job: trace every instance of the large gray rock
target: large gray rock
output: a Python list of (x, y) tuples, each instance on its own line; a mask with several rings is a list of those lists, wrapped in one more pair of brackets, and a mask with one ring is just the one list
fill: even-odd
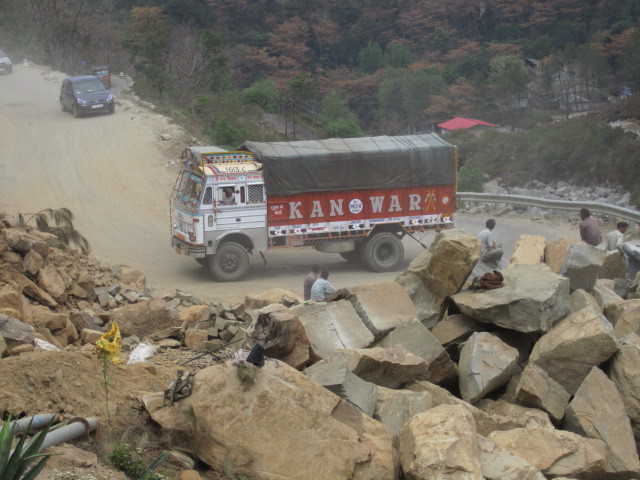
[(515, 388), (514, 400), (521, 405), (543, 410), (550, 414), (554, 420), (559, 421), (564, 417), (565, 410), (569, 402), (570, 396), (566, 389), (547, 374), (544, 370), (532, 363), (527, 366), (520, 376)]
[(457, 343), (462, 341), (469, 337), (474, 332), (480, 329), (480, 325), (475, 321), (461, 314), (454, 315), (448, 315), (430, 330), (433, 334), (440, 342), (444, 346), (453, 343)]
[(377, 388), (377, 402), (374, 417), (384, 424), (390, 432), (395, 435), (398, 434), (405, 424), (416, 415), (425, 411), (433, 407), (433, 403), (431, 394), (427, 392), (416, 392), (405, 390), (395, 390), (382, 387)]
[(441, 405), (415, 416), (404, 426), (399, 436), (400, 459), (405, 479), (410, 480), (483, 480), (479, 446), (475, 423), (470, 413), (460, 406)]
[(571, 313), (573, 313), (588, 307), (593, 309), (598, 312), (602, 312), (602, 308), (593, 295), (581, 289), (579, 289), (572, 292), (570, 296), (570, 309)]
[(448, 354), (434, 335), (418, 321), (414, 321), (405, 324), (395, 329), (382, 340), (377, 346), (387, 348), (400, 347), (424, 359), (427, 365), (427, 376), (426, 380), (436, 383), (441, 383), (453, 380), (457, 374), (457, 370), (455, 365), (451, 360)]
[(349, 299), (362, 320), (377, 339), (381, 338), (396, 327), (408, 321), (416, 318), (416, 309), (411, 299), (404, 288), (396, 282), (387, 282), (378, 284), (358, 286), (348, 290), (351, 294)]
[(501, 449), (492, 441), (486, 438), (479, 436), (478, 440), (480, 449), (480, 458), (483, 476), (487, 480), (545, 480), (544, 476), (538, 469), (522, 458), (510, 452)]
[(309, 378), (348, 401), (368, 415), (373, 416), (375, 410), (377, 393), (377, 388), (375, 384), (363, 380), (352, 372), (344, 362), (320, 362), (307, 368), (304, 372)]
[(615, 289), (614, 281), (607, 279), (598, 279), (593, 289), (594, 297), (603, 311), (615, 304), (623, 302), (625, 300), (617, 294), (614, 289)]
[(462, 349), (459, 364), (459, 387), (463, 398), (469, 402), (475, 402), (506, 383), (518, 370), (518, 350), (509, 346), (493, 335), (486, 332), (476, 332), (467, 341)]
[[(554, 428), (548, 413), (536, 408), (530, 408), (503, 400), (492, 400), (487, 398), (478, 402), (476, 406), (486, 413), (494, 417), (503, 417), (511, 419), (516, 424), (520, 427), (529, 428)], [(504, 428), (499, 429), (504, 431)]]
[(571, 290), (582, 289), (589, 292), (592, 291), (597, 279), (599, 278), (606, 254), (604, 251), (585, 243), (578, 243), (570, 246), (566, 261), (562, 269), (562, 273), (569, 278)]
[(21, 343), (33, 343), (35, 331), (33, 327), (17, 319), (0, 313), (0, 335), (6, 340)]
[(640, 438), (640, 337), (635, 334), (630, 334), (620, 340), (620, 350), (614, 357), (611, 365), (610, 376), (622, 396), (626, 411), (630, 418), (634, 432), (636, 438)]
[(590, 308), (586, 308), (570, 315), (538, 340), (533, 349), (530, 357), (530, 361), (546, 371), (548, 375), (561, 385), (571, 394), (575, 393), (585, 377), (589, 374), (591, 368), (602, 363), (612, 356), (618, 349), (612, 326), (604, 316)]
[[(624, 329), (637, 327), (633, 321), (629, 321), (629, 319), (639, 315), (640, 318), (640, 300), (636, 299), (633, 299), (608, 305), (604, 312), (607, 318), (612, 324), (614, 327), (619, 323), (619, 319), (626, 315), (628, 312), (630, 318), (622, 321), (628, 325), (624, 325)], [(621, 331), (615, 333), (620, 337), (624, 336), (627, 334), (620, 335)], [(632, 331), (628, 331), (627, 333), (632, 333)]]
[(407, 271), (402, 274), (396, 279), (406, 290), (416, 307), (418, 320), (428, 327), (434, 326), (441, 314), (441, 304), (445, 298), (458, 292), (473, 269), (479, 258), (480, 246), (478, 238), (457, 230), (446, 230), (437, 235), (429, 249), (419, 254), (411, 263)]
[(339, 349), (351, 349), (366, 348), (374, 342), (374, 336), (364, 324), (349, 300), (341, 300), (336, 302), (300, 305), (292, 308), (292, 313), (296, 314), (304, 327), (314, 353), (322, 358)]
[(471, 318), (481, 322), (490, 323), (509, 329), (527, 333), (546, 332), (569, 312), (569, 283), (567, 279), (552, 272), (545, 264), (539, 265), (512, 265), (504, 271), (504, 287), (497, 289), (477, 292), (471, 291), (464, 291), (452, 297), (461, 312)]
[(503, 431), (495, 431), (489, 435), (489, 439), (495, 443), (500, 449), (508, 451), (525, 460), (542, 471), (543, 474), (551, 478), (565, 475), (574, 477), (603, 478), (606, 466), (606, 446), (602, 441), (585, 438), (570, 432), (548, 428), (518, 428), (513, 430)]
[(141, 338), (163, 329), (180, 325), (180, 321), (176, 313), (170, 309), (167, 303), (160, 299), (153, 299), (125, 306), (112, 310), (109, 315), (109, 319), (119, 324), (122, 335), (129, 336), (134, 335)]
[(619, 251), (611, 251), (607, 252), (600, 273), (600, 278), (609, 279), (625, 278), (627, 267), (623, 254)]
[(565, 420), (565, 427), (570, 430), (582, 435), (604, 441), (608, 448), (609, 453), (607, 463), (607, 468), (610, 472), (629, 474), (636, 474), (640, 472), (640, 463), (629, 418), (626, 413), (624, 403), (614, 383), (598, 368), (594, 367), (585, 379), (567, 408)]
[(350, 370), (361, 378), (374, 384), (389, 388), (398, 388), (418, 380), (427, 380), (430, 375), (428, 365), (424, 359), (400, 347), (384, 348), (377, 347), (375, 348), (339, 351), (332, 355), (328, 361), (332, 361), (341, 357), (346, 361)]
[(545, 254), (546, 240), (544, 236), (536, 235), (521, 235), (516, 243), (513, 253), (510, 260), (510, 264), (541, 264), (544, 260)]

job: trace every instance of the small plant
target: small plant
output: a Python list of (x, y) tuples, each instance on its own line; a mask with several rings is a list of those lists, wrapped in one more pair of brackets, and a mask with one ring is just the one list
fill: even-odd
[(23, 435), (18, 441), (14, 448), (13, 444), (16, 437), (12, 424), (10, 420), (6, 420), (0, 432), (0, 479), (5, 480), (33, 480), (40, 474), (51, 455), (40, 453), (41, 448), (45, 437), (49, 430), (48, 427), (36, 434), (31, 440), (27, 440), (27, 436)]
[(133, 480), (165, 480), (163, 476), (153, 472), (167, 459), (167, 454), (163, 451), (148, 467), (140, 456), (139, 452), (134, 449), (128, 444), (124, 443), (116, 444), (110, 455), (109, 460), (115, 468), (121, 471), (126, 475)]
[(238, 378), (243, 385), (245, 389), (250, 388), (255, 383), (258, 371), (257, 367), (249, 363), (245, 362), (241, 362), (236, 365)]

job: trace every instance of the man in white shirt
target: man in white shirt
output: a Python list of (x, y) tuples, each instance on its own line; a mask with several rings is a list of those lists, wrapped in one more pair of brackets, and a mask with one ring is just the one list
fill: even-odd
[(615, 251), (621, 249), (622, 245), (624, 242), (624, 235), (627, 231), (628, 227), (629, 226), (627, 222), (619, 222), (617, 225), (617, 229), (612, 231), (607, 235), (606, 240), (607, 246), (607, 251)]
[(499, 263), (503, 255), (503, 251), (501, 247), (497, 242), (495, 235), (493, 231), (495, 229), (496, 223), (494, 219), (488, 219), (485, 225), (487, 227), (478, 234), (478, 238), (481, 242), (480, 261), (495, 269), (499, 268)]
[(336, 293), (336, 290), (331, 284), (328, 280), (329, 275), (328, 271), (324, 270), (320, 274), (320, 276), (314, 283), (311, 289), (311, 300), (315, 302), (323, 302), (328, 301), (330, 297)]

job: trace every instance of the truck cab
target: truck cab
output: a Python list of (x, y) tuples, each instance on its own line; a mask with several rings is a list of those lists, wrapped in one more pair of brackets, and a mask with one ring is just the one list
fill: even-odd
[(235, 280), (245, 275), (249, 268), (249, 253), (266, 249), (266, 198), (261, 166), (250, 152), (231, 152), (215, 147), (189, 147), (182, 154), (183, 165), (172, 195), (171, 213), (172, 225), (172, 244), (178, 253), (192, 256), (201, 264), (207, 267), (216, 278), (224, 281)]

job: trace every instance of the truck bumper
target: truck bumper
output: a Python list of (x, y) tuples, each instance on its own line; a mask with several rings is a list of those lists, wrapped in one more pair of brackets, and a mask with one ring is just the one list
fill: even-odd
[(177, 254), (190, 256), (196, 258), (204, 258), (207, 254), (205, 245), (193, 245), (183, 241), (173, 236), (172, 241), (172, 246), (175, 250)]

